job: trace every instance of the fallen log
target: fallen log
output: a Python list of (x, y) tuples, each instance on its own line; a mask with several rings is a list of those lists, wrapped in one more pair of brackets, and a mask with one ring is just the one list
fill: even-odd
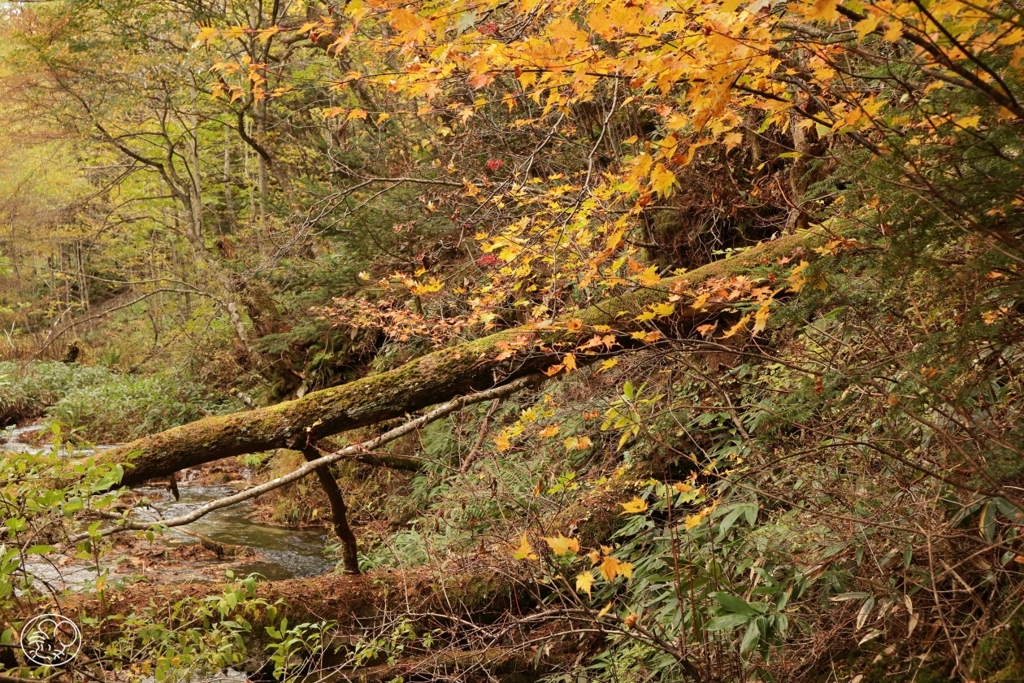
[[(822, 233), (814, 232), (788, 236), (750, 248), (738, 255), (662, 281), (656, 288), (648, 288), (613, 298), (560, 319), (580, 319), (582, 327), (561, 324), (515, 328), (429, 353), (393, 370), (309, 394), (296, 400), (245, 412), (212, 417), (137, 440), (102, 455), (99, 460), (125, 464), (122, 485), (130, 486), (219, 459), (277, 448), (304, 449), (324, 437), (398, 417), (464, 394), (489, 389), (550, 367), (572, 345), (593, 335), (595, 326), (609, 326), (621, 342), (621, 348), (576, 358), (580, 365), (637, 347), (628, 334), (642, 328), (634, 319), (646, 306), (664, 301), (670, 289), (694, 287), (711, 278), (733, 276), (804, 248), (808, 251), (826, 238)], [(700, 310), (679, 306), (675, 316), (665, 321), (683, 335), (730, 310), (727, 305), (710, 305)]]
[[(455, 399), (434, 408), (427, 413), (394, 428), (366, 442), (349, 445), (331, 453), (317, 457), (292, 471), (275, 479), (209, 502), (177, 517), (160, 519), (157, 523), (151, 520), (142, 522), (129, 519), (119, 519), (119, 523), (96, 532), (100, 537), (129, 530), (146, 530), (158, 525), (167, 528), (186, 525), (199, 519), (215, 510), (248, 500), (298, 480), (322, 468), (346, 458), (358, 459), (358, 454), (370, 448), (376, 448), (415, 430), (472, 403), (507, 396), (533, 383), (536, 378), (526, 377), (495, 388)], [(83, 532), (69, 538), (67, 543), (72, 544), (94, 537), (93, 533)]]

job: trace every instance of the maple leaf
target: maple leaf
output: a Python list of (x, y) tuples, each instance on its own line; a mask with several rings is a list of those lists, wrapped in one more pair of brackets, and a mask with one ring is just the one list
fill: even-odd
[(567, 373), (577, 370), (577, 364), (575, 354), (569, 353), (563, 359), (563, 363)]
[(811, 6), (803, 8), (804, 16), (807, 20), (812, 21), (820, 20), (830, 22), (837, 20), (840, 16), (836, 10), (839, 0), (815, 0)]
[(646, 511), (649, 507), (645, 501), (638, 497), (634, 497), (631, 501), (624, 503), (620, 503), (623, 509), (622, 514), (637, 514)]
[(651, 310), (655, 315), (657, 317), (666, 317), (672, 315), (675, 311), (675, 305), (668, 303), (662, 303), (651, 306)]
[(467, 78), (469, 84), (475, 89), (480, 89), (485, 87), (491, 83), (494, 79), (493, 75), (487, 72), (480, 73), (476, 73)]
[(609, 582), (613, 581), (619, 573), (623, 562), (612, 556), (605, 556), (599, 568), (600, 574)]
[(867, 18), (858, 22), (854, 26), (859, 40), (863, 41), (867, 35), (875, 31), (879, 24), (881, 16), (876, 13), (870, 13)]
[(657, 266), (650, 266), (640, 274), (637, 280), (639, 284), (646, 287), (650, 287), (658, 284), (661, 280), (661, 278), (657, 271)]
[(566, 451), (575, 450), (584, 450), (592, 446), (592, 442), (590, 438), (585, 436), (583, 437), (568, 437), (563, 441)]
[(559, 425), (550, 425), (538, 433), (541, 438), (549, 438), (555, 436), (559, 433), (560, 427)]
[(614, 367), (618, 364), (619, 360), (618, 358), (611, 358), (602, 362), (597, 372), (603, 372), (608, 370)]
[(499, 435), (495, 437), (494, 442), (498, 451), (503, 452), (508, 450), (512, 447), (509, 439), (507, 435), (503, 434), (499, 434)]
[(576, 590), (580, 590), (587, 593), (588, 597), (592, 597), (591, 589), (594, 582), (594, 577), (591, 571), (581, 573), (576, 576), (575, 583)]
[(786, 279), (789, 285), (789, 289), (795, 293), (799, 293), (807, 283), (807, 279), (804, 272), (809, 265), (808, 261), (802, 260), (799, 265), (794, 268)]
[(742, 317), (739, 321), (724, 334), (722, 338), (730, 338), (745, 328), (751, 317), (749, 313)]
[(217, 36), (219, 32), (216, 28), (208, 27), (203, 27), (199, 32), (195, 40), (194, 46), (204, 45), (208, 46), (213, 38)]
[(715, 323), (702, 325), (697, 327), (696, 331), (700, 334), (706, 339), (710, 339), (717, 328), (717, 320)]
[(771, 300), (768, 300), (759, 308), (754, 317), (755, 323), (751, 331), (751, 333), (755, 335), (765, 329), (769, 318), (769, 309)]
[(522, 533), (521, 542), (518, 548), (514, 552), (514, 559), (521, 560), (530, 560), (535, 561), (539, 559), (528, 540), (526, 533)]
[(425, 31), (429, 29), (429, 23), (425, 22), (417, 15), (403, 8), (397, 8), (392, 10), (390, 14), (392, 27), (401, 33), (403, 40), (413, 40), (425, 36)]
[(670, 196), (672, 192), (672, 188), (676, 181), (675, 175), (659, 162), (655, 167), (651, 173), (651, 186), (654, 191), (663, 196)]
[(563, 556), (571, 553), (575, 554), (579, 552), (580, 548), (579, 543), (577, 539), (565, 537), (561, 532), (557, 537), (545, 537), (544, 539), (556, 556)]

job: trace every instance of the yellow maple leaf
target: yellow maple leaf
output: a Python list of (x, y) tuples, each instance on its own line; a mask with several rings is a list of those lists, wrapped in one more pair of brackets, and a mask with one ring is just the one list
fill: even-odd
[(673, 186), (676, 182), (675, 174), (668, 170), (662, 163), (658, 163), (651, 173), (651, 186), (654, 191), (666, 197), (671, 195)]
[(563, 359), (563, 363), (567, 373), (577, 370), (577, 364), (575, 355), (569, 352)]
[(854, 27), (858, 35), (858, 40), (863, 41), (867, 35), (875, 31), (879, 24), (881, 17), (879, 14), (872, 13), (868, 15), (868, 17), (856, 23)]
[(510, 441), (507, 435), (503, 434), (499, 434), (499, 435), (495, 437), (494, 442), (498, 451), (502, 452), (510, 449), (511, 445)]
[(794, 268), (786, 279), (790, 290), (795, 293), (799, 293), (807, 283), (807, 279), (804, 272), (809, 265), (809, 261), (803, 260)]
[(660, 276), (657, 272), (657, 266), (650, 266), (640, 274), (637, 280), (640, 285), (648, 287), (658, 284), (661, 280)]
[(622, 514), (636, 514), (644, 512), (650, 507), (645, 501), (638, 497), (635, 497), (627, 503), (619, 503), (623, 509)]
[(573, 319), (566, 321), (566, 329), (570, 331), (576, 331), (582, 328), (583, 324), (582, 320), (578, 318), (573, 318)]
[(730, 338), (745, 328), (746, 324), (749, 322), (751, 315), (748, 313), (742, 317), (739, 321), (724, 334), (722, 338)]
[(538, 557), (533, 551), (532, 547), (527, 538), (526, 533), (523, 533), (521, 539), (521, 543), (514, 553), (514, 558), (518, 560), (524, 560), (522, 559), (537, 561)]
[(391, 25), (400, 32), (405, 33), (412, 33), (420, 30), (424, 22), (415, 14), (403, 8), (397, 8), (391, 11)]
[(811, 6), (804, 8), (804, 15), (807, 20), (814, 21), (820, 20), (828, 22), (836, 21), (839, 17), (836, 8), (840, 0), (815, 0)]
[(768, 300), (759, 308), (754, 317), (755, 323), (751, 331), (755, 335), (765, 329), (769, 318), (769, 307), (772, 300)]
[(561, 532), (557, 537), (544, 537), (545, 541), (557, 556), (563, 556), (571, 552), (575, 554), (579, 552), (580, 547), (577, 539), (565, 537)]
[(581, 573), (576, 576), (575, 585), (577, 590), (581, 590), (587, 593), (588, 597), (592, 596), (591, 590), (594, 582), (594, 577), (591, 571)]
[(550, 425), (542, 430), (538, 435), (544, 438), (549, 438), (557, 435), (560, 429), (559, 425)]
[(219, 32), (216, 28), (210, 27), (203, 27), (199, 32), (196, 38), (195, 43), (196, 46), (201, 45), (208, 45), (213, 38), (217, 36)]
[(598, 372), (603, 372), (608, 370), (614, 367), (618, 364), (619, 360), (616, 358), (612, 358), (604, 361), (599, 367)]
[(703, 515), (698, 514), (687, 516), (685, 522), (685, 527), (687, 531), (691, 530), (700, 524), (703, 519)]
[(629, 562), (621, 562), (618, 571), (619, 574), (627, 579), (631, 579), (633, 574), (634, 569), (634, 565)]
[(605, 605), (605, 607), (600, 610), (596, 618), (599, 619), (608, 614), (611, 610), (613, 604), (611, 601)]
[(675, 305), (670, 303), (662, 303), (651, 306), (651, 310), (655, 315), (657, 317), (666, 317), (672, 315), (675, 310)]
[(692, 309), (699, 310), (704, 307), (710, 297), (711, 293), (707, 292), (700, 295), (695, 299), (691, 305)]
[(601, 563), (599, 570), (600, 574), (609, 582), (613, 581), (619, 573), (621, 568), (622, 562), (613, 556), (606, 556)]
[(980, 122), (981, 117), (977, 115), (959, 118), (955, 123), (958, 127), (965, 128), (977, 128)]

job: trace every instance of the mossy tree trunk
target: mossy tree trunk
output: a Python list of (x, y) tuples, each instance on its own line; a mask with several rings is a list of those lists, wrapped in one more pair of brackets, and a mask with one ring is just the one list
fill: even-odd
[[(658, 287), (645, 289), (601, 302), (572, 316), (583, 321), (582, 329), (570, 330), (564, 325), (515, 328), (432, 352), (386, 373), (374, 375), (273, 406), (224, 416), (215, 416), (140, 439), (104, 454), (101, 459), (126, 464), (123, 484), (129, 486), (219, 459), (277, 448), (304, 450), (323, 437), (398, 417), (463, 394), (479, 391), (546, 369), (578, 343), (594, 335), (594, 325), (610, 326), (622, 346), (602, 354), (576, 356), (580, 365), (637, 347), (629, 333), (641, 328), (634, 318), (648, 305), (664, 301), (670, 288), (695, 286), (711, 278), (733, 276), (803, 248), (808, 249), (824, 239), (818, 232), (785, 237), (748, 250), (739, 255), (661, 282)], [(728, 312), (727, 306), (710, 306), (700, 311), (680, 305), (674, 318), (665, 321), (676, 334), (687, 334), (695, 328)]]

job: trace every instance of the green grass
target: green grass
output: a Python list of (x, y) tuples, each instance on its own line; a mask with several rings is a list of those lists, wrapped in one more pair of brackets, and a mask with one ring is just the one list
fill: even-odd
[(58, 423), (76, 430), (76, 436), (86, 441), (107, 443), (126, 441), (200, 419), (206, 415), (231, 412), (242, 407), (235, 399), (214, 394), (195, 383), (172, 375), (121, 375), (104, 368), (72, 365), (54, 362), (40, 362), (19, 366), (13, 363), (0, 363), (0, 415), (8, 422), (42, 418), (48, 424)]

